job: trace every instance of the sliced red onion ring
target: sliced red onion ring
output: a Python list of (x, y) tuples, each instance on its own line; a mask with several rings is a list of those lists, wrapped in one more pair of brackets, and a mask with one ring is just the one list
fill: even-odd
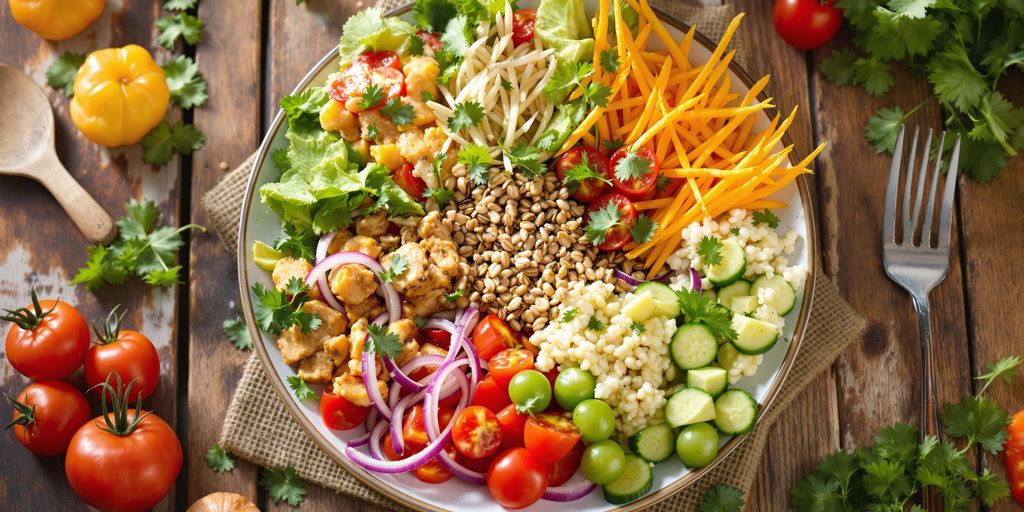
[(597, 487), (593, 483), (584, 479), (584, 480), (558, 487), (549, 487), (543, 495), (542, 498), (546, 500), (558, 502), (569, 502), (578, 500), (590, 494)]
[(365, 454), (351, 447), (347, 447), (344, 451), (345, 455), (356, 464), (366, 470), (380, 473), (391, 474), (406, 473), (427, 463), (443, 450), (450, 440), (451, 434), (451, 426), (446, 427), (445, 431), (435, 440), (429, 443), (423, 450), (404, 459), (396, 461), (385, 460), (380, 447), (381, 440), (387, 429), (387, 424), (381, 421), (374, 430), (369, 445), (371, 455)]
[[(378, 276), (383, 271), (381, 264), (373, 258), (363, 253), (355, 251), (342, 251), (329, 256), (322, 261), (316, 264), (306, 277), (305, 281), (307, 285), (311, 287), (318, 282), (321, 276), (326, 276), (327, 272), (339, 266), (349, 264), (357, 264), (365, 266)], [(402, 314), (401, 299), (398, 293), (391, 284), (382, 281), (378, 278), (378, 284), (384, 295), (385, 304), (391, 323), (400, 319)]]
[[(321, 296), (326, 304), (333, 309), (341, 312), (345, 311), (343, 306), (334, 295), (329, 286), (327, 272), (325, 272), (316, 279), (315, 284)], [(337, 232), (332, 232), (323, 235), (320, 239), (317, 245), (315, 255), (315, 263), (318, 264), (326, 258), (329, 246)]]
[[(614, 272), (615, 277), (630, 286), (635, 287), (643, 283), (644, 281), (634, 278), (629, 274), (619, 269), (615, 269)], [(650, 280), (666, 283), (672, 278), (672, 272), (666, 272)]]
[(393, 409), (390, 425), (391, 442), (396, 454), (403, 455), (405, 446), (402, 433), (403, 423), (403, 417), (406, 410), (411, 404), (418, 402), (423, 398), (424, 392), (417, 393), (408, 395), (400, 400)]
[(364, 350), (361, 363), (362, 379), (364, 385), (367, 391), (368, 396), (371, 402), (379, 412), (382, 417), (390, 421), (392, 411), (382, 396), (376, 380), (377, 374), (375, 356), (374, 352), (368, 350), (368, 345), (364, 343)]
[(701, 279), (699, 274), (696, 270), (691, 267), (689, 270), (690, 274), (691, 282), (691, 290), (692, 290), (699, 294), (702, 292), (702, 286)]

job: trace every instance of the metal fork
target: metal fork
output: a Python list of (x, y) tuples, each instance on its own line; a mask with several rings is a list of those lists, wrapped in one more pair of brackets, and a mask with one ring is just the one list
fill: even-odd
[[(930, 313), (928, 294), (946, 276), (949, 265), (951, 226), (960, 147), (960, 135), (956, 136), (942, 193), (937, 229), (933, 235), (933, 216), (941, 171), (946, 132), (941, 133), (934, 166), (928, 166), (933, 132), (929, 129), (914, 186), (919, 130), (915, 127), (908, 165), (902, 166), (905, 127), (901, 125), (893, 155), (885, 201), (883, 239), (883, 255), (885, 271), (891, 279), (901, 286), (911, 295), (917, 314), (921, 347), (921, 395), (920, 412), (921, 436), (938, 436), (940, 432)], [(902, 208), (897, 201), (902, 175), (903, 181)], [(921, 223), (923, 200), (928, 198)], [(920, 237), (914, 236), (920, 228)], [(926, 181), (929, 189), (925, 195)]]

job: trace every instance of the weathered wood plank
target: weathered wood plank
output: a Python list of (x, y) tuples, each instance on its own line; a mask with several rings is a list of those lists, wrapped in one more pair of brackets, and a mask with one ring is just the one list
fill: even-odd
[[(76, 305), (89, 320), (100, 320), (113, 305), (123, 303), (129, 310), (123, 327), (144, 332), (155, 344), (161, 357), (161, 384), (145, 405), (174, 426), (175, 421), (176, 349), (176, 289), (155, 289), (136, 283), (124, 286), (109, 287), (96, 294), (67, 283), (84, 262), (87, 243), (52, 198), (40, 186), (28, 180), (0, 177), (0, 204), (4, 205), (4, 219), (0, 226), (0, 303), (2, 307), (20, 306), (28, 300), (30, 282), (37, 282), (41, 296), (58, 296)], [(176, 224), (179, 218), (179, 165), (176, 159), (160, 170), (143, 165), (139, 146), (108, 150), (86, 140), (70, 122), (67, 100), (61, 93), (45, 86), (55, 109), (58, 154), (73, 176), (115, 217), (123, 214), (123, 206), (131, 197), (153, 198), (162, 212), (162, 222)], [(111, 3), (100, 19), (77, 37), (58, 43), (46, 42), (14, 22), (8, 9), (0, 9), (0, 31), (5, 37), (0, 49), (0, 60), (23, 70), (41, 84), (45, 84), (45, 70), (55, 57), (65, 51), (85, 52), (106, 47), (135, 43), (155, 48), (154, 20), (162, 2), (155, 0), (146, 2)], [(0, 489), (0, 501), (7, 503), (24, 500), (35, 510), (70, 510), (83, 506), (67, 485), (61, 458), (38, 459), (19, 446), (11, 435), (0, 436), (0, 473), (6, 475)], [(16, 394), (28, 383), (7, 364), (0, 365), (3, 391)], [(173, 491), (156, 509), (170, 510), (175, 508)], [(71, 380), (82, 383), (79, 373)]]
[[(219, 437), (221, 422), (249, 353), (236, 350), (220, 331), (223, 320), (234, 316), (238, 307), (235, 255), (226, 250), (214, 231), (194, 235), (191, 242), (190, 318), (188, 378), (187, 401), (188, 476), (187, 502), (192, 502), (211, 492), (226, 491), (238, 493), (256, 501), (257, 467), (239, 459), (233, 472), (217, 474), (206, 467), (204, 454)], [(209, 220), (199, 206), (202, 196), (224, 176), (223, 169), (232, 168), (254, 151), (260, 140), (260, 100), (262, 57), (261, 24), (262, 1), (245, 0), (232, 2), (201, 2), (198, 15), (205, 20), (208, 37), (196, 50), (196, 59), (208, 84), (210, 101), (194, 112), (194, 125), (210, 137), (203, 150), (194, 154), (192, 159), (191, 222), (209, 226)]]

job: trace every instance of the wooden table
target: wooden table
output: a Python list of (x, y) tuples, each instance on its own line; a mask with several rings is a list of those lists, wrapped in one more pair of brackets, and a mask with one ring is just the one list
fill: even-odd
[[(865, 120), (879, 107), (896, 104), (907, 110), (929, 94), (926, 84), (901, 73), (889, 95), (875, 100), (858, 90), (834, 87), (815, 70), (827, 50), (803, 53), (785, 45), (774, 33), (768, 0), (725, 0), (748, 14), (740, 30), (744, 61), (752, 75), (772, 74), (770, 94), (782, 110), (801, 107), (791, 132), (799, 155), (823, 141), (830, 145), (817, 161), (815, 184), (825, 271), (836, 280), (844, 296), (871, 321), (865, 335), (787, 409), (773, 429), (757, 482), (748, 498), (752, 510), (785, 510), (790, 488), (826, 453), (841, 447), (851, 449), (870, 441), (880, 427), (895, 421), (917, 421), (918, 332), (909, 297), (883, 275), (879, 242), (885, 182), (890, 158), (876, 153), (862, 136)], [(59, 296), (77, 305), (89, 319), (98, 319), (117, 302), (129, 306), (126, 327), (143, 331), (159, 346), (163, 380), (148, 405), (178, 429), (187, 458), (175, 489), (157, 509), (178, 510), (209, 492), (226, 490), (252, 497), (263, 510), (288, 510), (289, 506), (272, 504), (257, 486), (257, 468), (241, 461), (231, 473), (215, 474), (205, 466), (204, 454), (218, 436), (222, 418), (246, 357), (222, 337), (220, 325), (238, 308), (235, 261), (212, 232), (192, 234), (181, 255), (185, 284), (171, 289), (153, 289), (136, 284), (108, 287), (96, 295), (67, 283), (84, 261), (86, 242), (42, 187), (28, 180), (0, 177), (0, 307), (18, 307), (27, 301), (30, 282), (37, 282), (41, 296)], [(364, 6), (361, 0), (309, 0), (301, 7), (288, 0), (203, 0), (197, 13), (205, 22), (204, 40), (193, 53), (209, 85), (210, 102), (184, 117), (208, 135), (206, 146), (191, 157), (176, 159), (161, 169), (143, 165), (139, 146), (107, 151), (85, 140), (69, 121), (67, 99), (58, 91), (47, 89), (57, 117), (58, 152), (71, 173), (116, 217), (130, 197), (155, 199), (166, 223), (207, 223), (198, 201), (232, 167), (252, 153), (277, 109), (277, 102), (336, 41), (345, 17)], [(1019, 285), (1024, 229), (1019, 209), (1024, 202), (1024, 158), (1018, 158), (996, 183), (961, 182), (953, 238), (955, 245), (948, 277), (932, 294), (941, 394), (948, 401), (971, 389), (970, 375), (1001, 356), (1024, 352), (1024, 289)], [(7, 8), (0, 8), (0, 61), (20, 68), (42, 84), (47, 66), (60, 53), (137, 43), (156, 48), (153, 20), (160, 15), (160, 0), (112, 1), (103, 16), (81, 36), (54, 45), (15, 24)], [(84, 508), (65, 482), (62, 457), (37, 458), (18, 445), (11, 433), (0, 434), (0, 504), (25, 510), (71, 510)], [(351, 510), (352, 502), (311, 484), (302, 510)], [(1013, 386), (995, 385), (991, 395), (1010, 410), (1024, 406), (1023, 378)], [(16, 395), (28, 382), (7, 364), (0, 364), (3, 391)], [(932, 101), (912, 121), (938, 128), (941, 115)], [(978, 462), (1001, 471), (1001, 463), (978, 454)], [(1006, 500), (993, 510), (1018, 510)], [(1019, 79), (1015, 101), (1024, 101)], [(846, 44), (842, 37), (828, 48)]]

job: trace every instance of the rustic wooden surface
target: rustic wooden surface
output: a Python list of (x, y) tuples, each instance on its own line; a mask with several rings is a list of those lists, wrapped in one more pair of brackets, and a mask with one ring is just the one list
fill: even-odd
[[(757, 481), (748, 496), (749, 510), (774, 511), (788, 508), (788, 491), (824, 453), (868, 442), (882, 425), (917, 419), (918, 333), (909, 297), (885, 277), (880, 258), (879, 235), (889, 156), (877, 154), (862, 136), (865, 121), (878, 107), (897, 103), (907, 109), (929, 95), (926, 84), (902, 74), (890, 94), (874, 100), (859, 90), (835, 87), (815, 72), (815, 65), (829, 49), (847, 44), (842, 37), (821, 51), (802, 53), (784, 44), (774, 33), (768, 0), (725, 0), (748, 14), (740, 31), (746, 67), (753, 75), (772, 74), (771, 94), (782, 111), (801, 107), (791, 132), (799, 154), (824, 141), (830, 146), (817, 161), (814, 181), (824, 268), (853, 306), (869, 319), (869, 330), (798, 398), (773, 428)], [(157, 509), (182, 510), (195, 499), (220, 489), (252, 497), (263, 510), (289, 510), (270, 502), (257, 486), (258, 468), (241, 461), (231, 473), (215, 474), (206, 468), (203, 455), (218, 436), (222, 416), (246, 355), (235, 350), (220, 334), (220, 324), (238, 308), (234, 259), (211, 233), (194, 233), (183, 256), (185, 284), (170, 290), (155, 290), (137, 285), (109, 288), (97, 294), (66, 284), (84, 259), (86, 242), (41, 186), (28, 180), (2, 177), (0, 183), (0, 307), (14, 307), (27, 301), (29, 283), (36, 282), (42, 295), (64, 297), (94, 319), (118, 302), (130, 306), (126, 326), (143, 331), (157, 344), (162, 360), (162, 384), (147, 406), (175, 426), (185, 446), (186, 462), (175, 489)], [(58, 151), (67, 168), (116, 217), (129, 197), (146, 197), (158, 202), (165, 223), (206, 222), (198, 201), (223, 176), (223, 170), (243, 160), (256, 146), (277, 109), (277, 101), (334, 44), (345, 18), (365, 5), (356, 0), (310, 0), (300, 6), (289, 0), (201, 1), (199, 16), (206, 21), (205, 40), (193, 52), (210, 87), (210, 103), (185, 116), (210, 137), (203, 151), (159, 169), (143, 165), (139, 147), (106, 151), (83, 139), (69, 121), (64, 95), (47, 87), (57, 120)], [(1018, 157), (995, 185), (964, 180), (959, 191), (954, 253), (947, 279), (931, 294), (943, 399), (951, 400), (972, 388), (969, 376), (1001, 356), (1024, 352), (1024, 290), (1015, 284), (1024, 237), (1018, 209), (1024, 201), (1024, 159)], [(154, 18), (159, 15), (161, 1), (114, 1), (90, 29), (69, 41), (49, 44), (14, 23), (7, 8), (0, 8), (0, 61), (21, 68), (42, 85), (46, 66), (63, 51), (83, 51), (133, 42), (155, 48)], [(25, 510), (72, 510), (85, 508), (65, 483), (62, 459), (33, 457), (7, 433), (0, 437), (0, 503)], [(358, 510), (366, 507), (311, 484), (301, 510)], [(996, 386), (991, 395), (1008, 408), (1024, 406), (1024, 379), (1013, 386)], [(7, 364), (0, 365), (0, 389), (13, 395), (28, 383)], [(916, 114), (910, 122), (939, 127), (939, 112), (933, 103)], [(1001, 471), (1001, 464), (979, 454), (977, 462)], [(1010, 95), (1024, 102), (1024, 88), (1018, 80)], [(1021, 510), (1005, 500), (995, 511)]]

